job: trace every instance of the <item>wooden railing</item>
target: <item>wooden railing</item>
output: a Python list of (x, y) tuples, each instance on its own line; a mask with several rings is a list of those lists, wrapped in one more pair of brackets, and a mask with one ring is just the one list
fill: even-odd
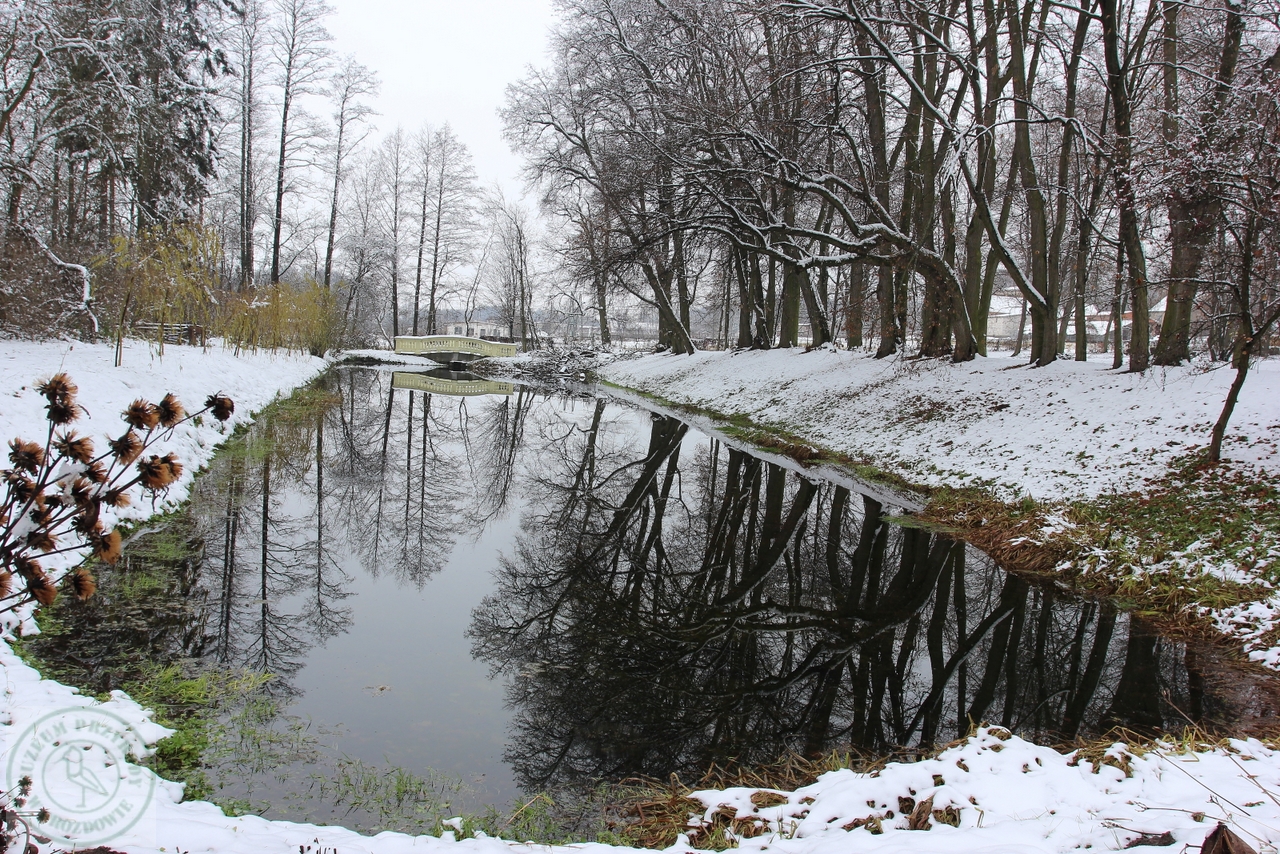
[[(204, 327), (186, 323), (172, 323), (163, 325), (164, 342), (173, 344), (202, 345), (206, 344), (206, 331)], [(146, 339), (157, 340), (162, 327), (160, 323), (136, 321), (132, 325), (132, 331)]]
[(517, 353), (517, 346), (466, 336), (436, 335), (434, 336), (396, 336), (395, 341), (395, 353), (400, 354), (410, 354), (425, 355), (431, 353), (447, 354), (452, 353), (465, 354), (480, 358), (487, 357), (514, 357)]

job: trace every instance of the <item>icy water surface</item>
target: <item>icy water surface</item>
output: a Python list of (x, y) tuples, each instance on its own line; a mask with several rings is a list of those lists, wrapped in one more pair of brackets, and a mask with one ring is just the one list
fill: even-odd
[(771, 761), (789, 751), (816, 753), (835, 748), (880, 751), (945, 742), (986, 720), (1044, 740), (1062, 741), (1120, 726), (1146, 732), (1237, 719), (1271, 702), (1250, 685), (1227, 684), (1201, 651), (1166, 640), (1106, 604), (1084, 601), (1002, 572), (985, 555), (931, 531), (904, 525), (900, 509), (836, 484), (815, 480), (733, 448), (677, 420), (604, 398), (481, 381), (458, 374), (339, 367), (220, 455), (196, 487), (189, 512), (132, 542), (119, 577), (165, 567), (161, 591), (139, 601), (138, 584), (104, 580), (103, 593), (37, 647), (45, 660), (75, 660), (95, 691), (119, 686), (123, 677), (101, 646), (145, 650), (152, 662), (272, 675), (260, 690), (287, 714), (263, 724), (276, 740), (210, 755), (217, 799), (242, 800), (268, 816), (382, 825), (330, 784), (353, 769), (387, 779), (393, 767), (433, 781), (457, 809), (510, 802), (529, 793), (638, 776), (696, 775), (712, 763)]

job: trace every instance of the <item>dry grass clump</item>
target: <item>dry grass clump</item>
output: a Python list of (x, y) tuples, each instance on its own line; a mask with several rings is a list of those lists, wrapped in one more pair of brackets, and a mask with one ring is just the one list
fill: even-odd
[(217, 315), (214, 332), (237, 350), (284, 349), (304, 351), (319, 356), (339, 344), (342, 324), (332, 293), (317, 283), (309, 282), (300, 289), (283, 284), (230, 295), (224, 299)]
[[(738, 840), (778, 832), (778, 828), (757, 815), (738, 816), (736, 808), (726, 807), (709, 810), (703, 802), (692, 797), (695, 792), (736, 788), (756, 788), (749, 800), (758, 810), (795, 803), (802, 817), (811, 798), (794, 799), (794, 792), (815, 782), (824, 773), (842, 768), (873, 775), (892, 762), (908, 762), (934, 758), (972, 738), (979, 727), (973, 726), (966, 737), (927, 749), (903, 749), (884, 756), (854, 751), (833, 751), (815, 759), (792, 753), (775, 763), (751, 767), (714, 765), (694, 783), (686, 784), (675, 774), (666, 781), (642, 779), (626, 780), (615, 794), (613, 811), (622, 819), (616, 833), (629, 844), (656, 849), (670, 847), (683, 833), (694, 848), (712, 851), (738, 847)], [(1051, 746), (1060, 753), (1071, 756), (1070, 765), (1088, 762), (1095, 774), (1105, 765), (1132, 776), (1132, 760), (1154, 751), (1176, 754), (1195, 751), (1225, 750), (1235, 752), (1230, 738), (1189, 724), (1180, 734), (1145, 734), (1118, 727), (1100, 735)], [(919, 801), (905, 794), (898, 799), (897, 810), (874, 810), (841, 826), (846, 830), (862, 828), (875, 835), (883, 832), (884, 823), (906, 815), (909, 829), (928, 830), (933, 824), (960, 825), (960, 809), (953, 805), (935, 809), (932, 797)], [(1007, 729), (983, 724), (989, 734), (1003, 741), (1013, 737)], [(1276, 748), (1280, 729), (1270, 738), (1261, 738), (1266, 745)], [(941, 776), (934, 775), (935, 785), (942, 785)], [(991, 750), (1000, 751), (1001, 745), (993, 744)]]
[(686, 834), (694, 848), (719, 851), (737, 846), (736, 839), (756, 837), (770, 831), (768, 823), (754, 816), (737, 817), (732, 810), (714, 810), (704, 822), (705, 804), (690, 797), (696, 791), (743, 787), (756, 789), (750, 800), (758, 809), (788, 804), (791, 798), (786, 794), (811, 784), (828, 771), (848, 769), (866, 773), (877, 771), (892, 761), (918, 758), (927, 755), (926, 751), (904, 750), (888, 755), (877, 755), (855, 751), (834, 750), (815, 758), (791, 753), (773, 763), (751, 766), (713, 764), (695, 783), (687, 784), (674, 774), (668, 780), (636, 779), (624, 781), (617, 795), (617, 811), (624, 821), (617, 833), (631, 843), (644, 848), (665, 848), (675, 843), (680, 833)]
[(154, 340), (162, 352), (166, 339), (182, 328), (191, 343), (205, 343), (209, 337), (220, 337), (238, 350), (277, 349), (302, 350), (319, 356), (338, 345), (343, 323), (332, 292), (311, 279), (298, 286), (285, 283), (236, 291), (222, 290), (219, 264), (222, 253), (216, 233), (200, 226), (177, 224), (143, 231), (132, 237), (117, 237), (109, 253), (96, 261), (95, 301), (117, 344), (117, 364), (121, 362), (123, 338), (134, 333)]

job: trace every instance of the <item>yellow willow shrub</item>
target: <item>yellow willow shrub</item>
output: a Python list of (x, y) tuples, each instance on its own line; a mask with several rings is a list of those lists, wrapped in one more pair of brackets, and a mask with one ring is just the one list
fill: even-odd
[(224, 295), (214, 327), (214, 332), (238, 350), (277, 349), (304, 350), (319, 357), (338, 344), (341, 331), (341, 318), (332, 295), (328, 290), (313, 281), (308, 281), (303, 287), (296, 287), (286, 284), (256, 288), (242, 293)]
[(175, 224), (143, 230), (135, 235), (114, 237), (111, 252), (95, 261), (99, 273), (94, 291), (94, 300), (116, 339), (116, 365), (121, 363), (123, 338), (131, 332), (156, 341), (163, 354), (165, 336), (181, 326), (189, 332), (197, 330), (202, 334), (209, 327), (215, 305), (221, 247), (215, 231), (197, 225)]

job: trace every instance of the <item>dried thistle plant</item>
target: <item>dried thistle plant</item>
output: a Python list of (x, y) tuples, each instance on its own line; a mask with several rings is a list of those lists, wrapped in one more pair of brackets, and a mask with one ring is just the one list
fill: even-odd
[(30, 776), (23, 776), (14, 788), (0, 792), (0, 851), (20, 850), (26, 852), (39, 851), (32, 839), (44, 842), (49, 841), (33, 832), (32, 819), (39, 824), (50, 820), (50, 813), (46, 808), (32, 809), (28, 804), (33, 783)]
[[(48, 428), (44, 444), (18, 438), (9, 442), (11, 468), (0, 470), (4, 491), (0, 499), (0, 614), (31, 600), (48, 607), (60, 592), (40, 561), (58, 554), (87, 549), (103, 563), (114, 564), (121, 556), (121, 535), (102, 521), (102, 506), (120, 508), (129, 504), (129, 490), (137, 486), (153, 494), (163, 492), (181, 477), (184, 468), (173, 453), (145, 455), (151, 446), (181, 424), (207, 413), (224, 422), (234, 413), (234, 403), (221, 392), (208, 397), (202, 410), (188, 414), (175, 396), (168, 393), (158, 405), (139, 398), (121, 413), (128, 427), (122, 435), (107, 442), (107, 451), (96, 455), (93, 442), (68, 428), (83, 412), (76, 402), (77, 386), (62, 372), (35, 387), (46, 399)], [(80, 600), (92, 596), (97, 585), (89, 570), (81, 568), (65, 575), (62, 588)]]

